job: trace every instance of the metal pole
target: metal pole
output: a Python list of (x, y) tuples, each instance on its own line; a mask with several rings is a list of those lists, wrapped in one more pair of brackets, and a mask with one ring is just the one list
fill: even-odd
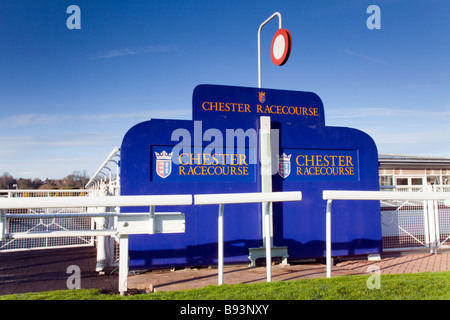
[(270, 230), (270, 202), (265, 202), (263, 205), (264, 210), (265, 222), (265, 232), (266, 238), (265, 236), (266, 242), (266, 264), (267, 282), (271, 282), (272, 278), (271, 271), (271, 251)]
[(273, 14), (266, 20), (261, 24), (258, 30), (258, 36), (257, 34), (258, 42), (258, 87), (261, 88), (261, 45), (260, 36), (262, 28), (265, 24), (266, 24), (276, 16), (280, 17), (279, 18), (279, 29), (283, 28), (282, 27), (282, 18), (280, 13), (278, 12), (276, 12)]
[(148, 233), (150, 234), (154, 234), (155, 232), (155, 225), (154, 221), (155, 215), (155, 206), (150, 206), (149, 211), (149, 218), (150, 216), (149, 223), (149, 228)]
[(436, 243), (434, 254), (437, 254), (437, 249), (441, 246), (440, 237), (441, 232), (440, 234), (439, 214), (439, 210), (438, 203), (437, 201), (433, 201), (434, 215), (434, 221), (435, 237)]
[(328, 200), (327, 202), (326, 215), (326, 268), (327, 278), (331, 278), (331, 265), (332, 261), (331, 254), (331, 212), (332, 200)]
[(119, 291), (121, 295), (125, 295), (127, 291), (127, 284), (129, 267), (128, 264), (128, 243), (129, 239), (128, 235), (120, 235), (119, 244)]
[(0, 241), (2, 241), (5, 236), (6, 232), (6, 222), (5, 211), (2, 209), (0, 209)]
[[(272, 179), (271, 144), (271, 140), (270, 136), (271, 126), (270, 117), (262, 116), (264, 117), (260, 117), (260, 151), (261, 173), (261, 192), (264, 193), (272, 192)], [(266, 231), (266, 221), (264, 211), (264, 204), (262, 204), (263, 241), (263, 245), (271, 247), (271, 242), (266, 242), (267, 236)], [(272, 229), (273, 228), (269, 227), (269, 236)]]
[(219, 285), (223, 284), (224, 276), (224, 269), (223, 271), (224, 265), (224, 243), (223, 226), (223, 222), (224, 204), (219, 204), (218, 226), (218, 283)]
[[(270, 132), (271, 127), (270, 117), (260, 117), (261, 124), (260, 127), (261, 171), (261, 192), (272, 192), (272, 174)], [(267, 278), (267, 282), (271, 282), (271, 251), (272, 247), (271, 234), (272, 229), (271, 224), (271, 218), (272, 214), (271, 209), (270, 202), (263, 202), (262, 205), (263, 238), (263, 244), (266, 250), (266, 260)]]

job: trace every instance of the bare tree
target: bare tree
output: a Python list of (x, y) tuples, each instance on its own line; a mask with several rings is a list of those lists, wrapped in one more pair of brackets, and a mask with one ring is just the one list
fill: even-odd
[(5, 173), (1, 176), (0, 177), (0, 189), (9, 189), (13, 188), (13, 185), (17, 183), (13, 176), (12, 176), (7, 172), (3, 172)]

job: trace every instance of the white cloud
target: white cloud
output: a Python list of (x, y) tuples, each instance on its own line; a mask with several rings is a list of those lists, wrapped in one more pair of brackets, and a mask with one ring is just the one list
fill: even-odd
[(149, 45), (147, 46), (128, 48), (114, 49), (102, 52), (97, 53), (90, 56), (89, 57), (90, 60), (103, 59), (113, 58), (132, 55), (136, 55), (148, 53), (163, 53), (176, 51), (179, 49), (173, 45)]
[(402, 85), (401, 88), (406, 89), (422, 89), (431, 88), (435, 86), (431, 84), (410, 84), (408, 85)]
[(419, 110), (417, 109), (406, 109), (384, 108), (338, 108), (336, 109), (329, 109), (327, 112), (327, 119), (337, 119), (360, 118), (364, 118), (373, 119), (373, 117), (381, 117), (385, 118), (392, 117), (399, 117), (416, 118), (420, 119), (424, 117), (431, 118), (435, 118), (442, 119), (442, 117), (450, 117), (450, 110), (442, 111), (431, 110), (424, 108)]
[(113, 148), (120, 145), (127, 130), (137, 123), (155, 118), (170, 119), (191, 118), (191, 112), (189, 108), (175, 110), (168, 108), (162, 110), (139, 112), (117, 113), (82, 114), (23, 114), (0, 118), (0, 175), (4, 170), (16, 177), (38, 177), (42, 178), (51, 177), (56, 178), (65, 176), (75, 170), (86, 170), (92, 175), (104, 159)]
[(344, 52), (348, 54), (359, 58), (365, 60), (379, 64), (384, 65), (392, 65), (389, 63), (384, 61), (367, 55), (361, 54), (352, 50), (346, 49), (344, 49)]
[(185, 118), (191, 115), (191, 112), (188, 108), (184, 109), (178, 109), (174, 110), (167, 108), (167, 110), (128, 113), (113, 113), (91, 114), (25, 114), (13, 115), (8, 117), (0, 118), (0, 128), (14, 128), (31, 126), (60, 124), (69, 121), (84, 121), (88, 122), (105, 121), (111, 121), (127, 119), (135, 119), (138, 121), (148, 120), (152, 118), (174, 118), (172, 117)]
[(329, 109), (326, 115), (327, 125), (334, 126), (342, 126), (355, 128), (363, 131), (370, 135), (374, 140), (380, 153), (423, 155), (446, 156), (450, 156), (450, 152), (447, 147), (450, 135), (450, 128), (448, 124), (450, 121), (450, 108), (440, 108), (440, 110), (431, 110), (426, 108), (414, 109), (390, 108), (361, 108), (349, 107), (347, 108), (337, 108)]

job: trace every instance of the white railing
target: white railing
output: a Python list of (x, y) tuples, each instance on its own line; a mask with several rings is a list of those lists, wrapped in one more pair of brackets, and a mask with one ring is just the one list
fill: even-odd
[[(86, 185), (84, 189), (98, 190), (100, 194), (115, 195), (120, 195), (120, 147), (115, 147), (100, 166)], [(114, 174), (109, 166), (110, 164), (114, 165), (116, 169)], [(106, 173), (103, 171), (105, 170), (109, 171)]]
[[(447, 204), (450, 200), (450, 192), (400, 192), (378, 191), (339, 191), (323, 190), (323, 199), (327, 200), (326, 219), (326, 259), (327, 277), (331, 277), (331, 214), (332, 202), (335, 200), (379, 200), (377, 201), (386, 200), (411, 200), (434, 201), (446, 201)], [(437, 247), (434, 244), (431, 249), (434, 252), (436, 252)]]
[[(143, 228), (144, 232), (149, 233), (154, 232), (154, 206), (163, 206), (192, 205), (192, 195), (161, 195), (159, 196), (118, 196), (86, 197), (76, 198), (70, 197), (48, 198), (6, 198), (0, 199), (0, 241), (4, 238), (13, 239), (44, 237), (98, 236), (112, 236), (119, 235), (120, 241), (119, 286), (119, 290), (122, 294), (127, 291), (128, 260), (128, 233), (143, 232), (138, 228)], [(36, 232), (27, 232), (9, 233), (8, 226), (8, 220), (22, 218), (37, 218), (42, 219), (53, 218), (56, 214), (41, 214), (37, 215), (9, 214), (5, 213), (5, 210), (18, 208), (59, 208), (65, 206), (74, 208), (89, 207), (150, 207), (149, 213), (117, 213), (112, 212), (94, 213), (87, 213), (83, 214), (77, 213), (61, 214), (70, 217), (74, 216), (105, 217), (114, 216), (119, 218), (119, 223), (116, 229), (98, 230), (78, 230), (58, 231)]]
[(223, 234), (223, 226), (224, 204), (230, 204), (255, 203), (263, 203), (263, 213), (265, 224), (264, 222), (266, 242), (266, 260), (267, 282), (271, 282), (271, 263), (270, 218), (270, 204), (273, 202), (296, 201), (302, 200), (302, 192), (272, 192), (270, 193), (245, 193), (223, 194), (216, 194), (194, 195), (194, 201), (196, 205), (219, 205), (218, 222), (218, 283), (220, 286), (223, 282), (224, 251), (223, 246), (224, 241)]
[[(0, 239), (20, 239), (43, 237), (98, 236), (96, 237), (114, 236), (119, 238), (119, 290), (122, 294), (127, 291), (128, 260), (128, 234), (151, 234), (164, 231), (155, 231), (155, 219), (159, 214), (159, 219), (169, 219), (167, 213), (155, 213), (155, 206), (212, 205), (219, 205), (218, 222), (218, 244), (219, 284), (223, 284), (223, 230), (224, 204), (255, 203), (263, 203), (264, 233), (266, 248), (267, 281), (271, 281), (270, 208), (272, 202), (302, 201), (302, 192), (264, 192), (259, 193), (204, 194), (194, 195), (194, 204), (192, 195), (123, 196), (70, 197), (18, 198), (0, 198)], [(331, 277), (331, 210), (333, 201), (346, 200), (406, 200), (443, 201), (450, 206), (450, 192), (398, 192), (370, 191), (336, 191), (324, 190), (322, 199), (327, 200), (326, 219), (326, 257), (327, 277)], [(9, 219), (50, 219), (56, 217), (117, 217), (117, 223), (114, 229), (86, 230), (77, 230), (37, 232), (10, 232), (8, 225)], [(103, 208), (103, 212), (83, 213), (69, 213), (15, 214), (7, 213), (7, 210), (19, 208), (23, 209), (32, 208), (62, 208), (60, 207), (83, 208)], [(112, 212), (105, 212), (112, 207), (149, 207), (149, 212), (128, 213)], [(178, 230), (172, 229), (165, 232), (185, 232)], [(176, 214), (182, 216), (184, 222), (184, 215)]]
[[(104, 196), (75, 198), (71, 197), (45, 198), (8, 198), (0, 199), (0, 239), (20, 239), (46, 237), (95, 236), (99, 237), (110, 236), (115, 236), (119, 238), (119, 290), (122, 294), (127, 291), (128, 261), (128, 234), (154, 234), (155, 230), (155, 206), (175, 206), (192, 205), (192, 195), (160, 195), (158, 196)], [(263, 203), (263, 212), (266, 220), (265, 228), (269, 228), (270, 212), (269, 208), (272, 202), (299, 201), (303, 198), (301, 192), (274, 192), (272, 193), (247, 193), (194, 195), (195, 205), (204, 205), (219, 204), (219, 218), (218, 222), (219, 238), (218, 242), (219, 252), (219, 284), (223, 284), (223, 216), (225, 204), (252, 203)], [(116, 229), (51, 231), (41, 232), (24, 232), (10, 233), (8, 229), (8, 223), (10, 219), (48, 219), (56, 217), (118, 217)], [(149, 213), (121, 213), (115, 212), (40, 214), (7, 214), (4, 210), (19, 208), (59, 208), (66, 206), (74, 208), (89, 207), (101, 208), (116, 207), (150, 207)], [(270, 230), (265, 230), (266, 244), (267, 281), (271, 281), (271, 263)], [(161, 212), (162, 220), (169, 215)], [(181, 232), (171, 230), (167, 232)]]

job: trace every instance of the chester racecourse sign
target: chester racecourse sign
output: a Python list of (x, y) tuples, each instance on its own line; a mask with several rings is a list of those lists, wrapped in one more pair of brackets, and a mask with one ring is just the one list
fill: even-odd
[[(121, 195), (201, 194), (246, 192), (261, 192), (262, 180), (260, 129), (260, 117), (270, 117), (271, 163), (271, 191), (302, 191), (302, 201), (273, 204), (272, 244), (274, 249), (281, 248), (280, 255), (294, 259), (325, 257), (325, 223), (326, 203), (322, 198), (322, 190), (378, 190), (378, 157), (376, 145), (370, 136), (358, 129), (326, 126), (323, 103), (317, 94), (308, 92), (216, 85), (199, 85), (194, 89), (192, 103), (192, 120), (154, 119), (137, 124), (125, 134), (121, 148)], [(130, 268), (141, 268), (208, 265), (217, 264), (217, 208), (213, 206), (182, 206), (161, 208), (163, 212), (181, 212), (185, 214), (185, 234), (130, 235)], [(346, 255), (379, 253), (381, 249), (380, 203), (368, 201), (341, 201), (333, 209), (333, 255)], [(263, 245), (261, 204), (235, 204), (224, 216), (225, 263), (247, 262), (252, 253)]]

